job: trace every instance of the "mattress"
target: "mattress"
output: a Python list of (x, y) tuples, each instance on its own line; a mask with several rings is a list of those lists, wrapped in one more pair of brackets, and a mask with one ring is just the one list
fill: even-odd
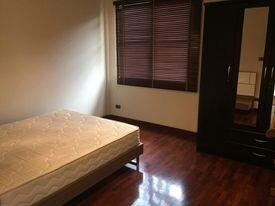
[(97, 117), (85, 115), (70, 111), (64, 110), (36, 117), (0, 126), (0, 206), (24, 206), (31, 205), (43, 199), (69, 184), (75, 181), (122, 154), (139, 144), (139, 131), (138, 127)]

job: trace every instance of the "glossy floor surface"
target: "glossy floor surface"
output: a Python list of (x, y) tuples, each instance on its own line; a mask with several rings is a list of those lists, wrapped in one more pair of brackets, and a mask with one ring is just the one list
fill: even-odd
[(245, 206), (250, 205), (268, 206), (275, 205), (275, 198), (270, 196), (270, 186), (274, 184), (275, 172), (267, 169), (211, 155), (196, 152), (196, 143), (194, 139), (186, 137), (177, 132), (170, 131), (169, 129), (147, 126), (141, 126), (141, 139), (145, 147), (144, 155), (141, 156), (141, 164), (140, 173), (126, 167), (123, 168), (102, 182), (76, 198), (65, 206), (106, 206), (110, 205), (119, 206), (126, 206), (130, 205), (137, 206), (154, 206), (158, 205), (167, 206), (198, 205), (206, 206), (231, 205)]

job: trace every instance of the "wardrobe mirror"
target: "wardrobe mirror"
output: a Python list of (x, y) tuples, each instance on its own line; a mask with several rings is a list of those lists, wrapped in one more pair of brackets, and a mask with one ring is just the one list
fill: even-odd
[(274, 87), (273, 101), (271, 113), (271, 117), (270, 128), (275, 128), (275, 89)]
[(265, 75), (263, 63), (265, 49), (267, 29), (268, 21), (269, 7), (258, 7), (256, 8), (246, 8), (244, 13), (244, 17), (242, 39), (240, 62), (238, 77), (237, 94), (235, 105), (234, 122), (236, 124), (255, 127), (257, 126), (257, 122), (258, 110), (261, 87), (261, 82)]

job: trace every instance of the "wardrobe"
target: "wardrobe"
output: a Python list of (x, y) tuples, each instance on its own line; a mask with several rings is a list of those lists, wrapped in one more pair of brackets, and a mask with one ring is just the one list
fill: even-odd
[(198, 130), (198, 137), (197, 150), (200, 152), (206, 152), (256, 164), (271, 168), (275, 168), (275, 139), (266, 136), (266, 132), (273, 127), (275, 127), (275, 94), (274, 90), (275, 72), (275, 9), (273, 1), (263, 0), (240, 0), (238, 1), (225, 1), (205, 4), (203, 38), (202, 59), (200, 89)]

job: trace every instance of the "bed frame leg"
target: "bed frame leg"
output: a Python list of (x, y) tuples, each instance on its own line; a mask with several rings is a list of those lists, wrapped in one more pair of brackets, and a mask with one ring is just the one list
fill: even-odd
[(128, 163), (134, 165), (136, 167), (136, 171), (140, 172), (138, 171), (140, 171), (140, 166), (139, 168), (140, 161), (139, 156), (137, 157), (130, 162)]
[(139, 155), (136, 159), (137, 166), (136, 164), (136, 167), (138, 168), (136, 168), (139, 173), (140, 168), (139, 165), (140, 162), (139, 157)]

